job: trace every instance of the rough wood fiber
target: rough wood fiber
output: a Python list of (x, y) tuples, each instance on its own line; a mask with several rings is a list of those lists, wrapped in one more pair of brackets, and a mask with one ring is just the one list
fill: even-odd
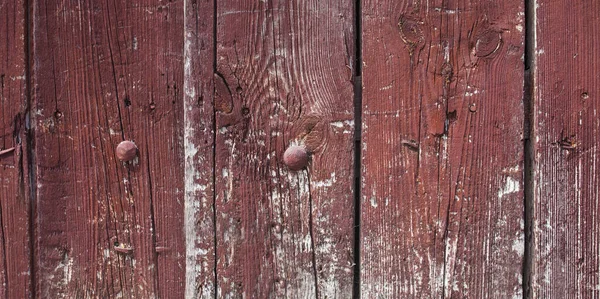
[(186, 277), (185, 298), (213, 298), (215, 294), (215, 249), (214, 212), (214, 88), (213, 80), (214, 66), (214, 1), (185, 0), (184, 91), (184, 107), (185, 123), (184, 127), (185, 169), (185, 214), (184, 227), (186, 243)]
[(600, 79), (598, 75), (600, 60), (598, 55), (600, 27), (597, 21), (600, 17), (600, 1), (545, 1), (538, 0), (533, 2), (535, 31), (533, 48), (534, 74), (534, 135), (532, 139), (534, 143), (534, 230), (532, 298), (600, 298), (600, 168)]
[(1, 244), (0, 249), (0, 298), (28, 298), (32, 296), (31, 274), (32, 270), (30, 263), (31, 259), (30, 234), (30, 195), (29, 172), (30, 158), (28, 154), (28, 141), (29, 135), (27, 115), (28, 111), (26, 75), (26, 30), (25, 5), (24, 1), (7, 0), (0, 0), (0, 78), (0, 240)]
[[(37, 169), (36, 270), (36, 297), (44, 298), (120, 297), (124, 298), (183, 297), (184, 288), (185, 254), (183, 230), (183, 92), (183, 1), (136, 0), (92, 1), (34, 1), (32, 5), (33, 87)], [(124, 139), (134, 141), (139, 149), (139, 158), (130, 163), (122, 163), (115, 157), (115, 146)]]
[(523, 135), (523, 108), (522, 104), (524, 37), (523, 1), (385, 1), (363, 0), (363, 116), (361, 224), (361, 292), (363, 298), (517, 298), (522, 297), (521, 276), (524, 249), (523, 218)]
[[(353, 10), (351, 1), (292, 0), (256, 1), (217, 1), (217, 71), (215, 75), (216, 145), (215, 185), (216, 195), (217, 288), (219, 298), (350, 298), (352, 291), (353, 189), (352, 185), (353, 129)], [(292, 144), (303, 144), (313, 153), (308, 170), (290, 171), (281, 163), (284, 150)]]

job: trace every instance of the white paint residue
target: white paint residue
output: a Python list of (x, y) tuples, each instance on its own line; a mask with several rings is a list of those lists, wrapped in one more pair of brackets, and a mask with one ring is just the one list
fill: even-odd
[(479, 93), (479, 90), (475, 89), (476, 90), (471, 91), (473, 92), (465, 91), (465, 97), (473, 97), (471, 96), (475, 95)]
[[(185, 174), (184, 185), (185, 189), (184, 196), (184, 219), (186, 276), (185, 291), (185, 298), (208, 298), (214, 294), (214, 286), (208, 278), (203, 281), (196, 280), (204, 273), (211, 273), (213, 265), (207, 261), (208, 248), (198, 247), (198, 238), (202, 236), (202, 231), (212, 231), (212, 219), (197, 220), (198, 211), (205, 210), (212, 204), (204, 192), (210, 190), (209, 186), (200, 184), (196, 181), (204, 175), (198, 171), (198, 165), (207, 162), (203, 155), (198, 155), (200, 149), (193, 141), (198, 129), (206, 131), (210, 129), (192, 122), (189, 118), (189, 113), (194, 110), (194, 105), (188, 104), (196, 100), (196, 88), (191, 84), (192, 68), (192, 55), (196, 52), (192, 48), (192, 42), (195, 38), (190, 31), (185, 34), (184, 55), (184, 94), (185, 98), (184, 105), (184, 146)], [(197, 286), (201, 283), (202, 287)]]
[(389, 84), (389, 85), (382, 87), (378, 90), (382, 91), (387, 90), (392, 88), (393, 86), (393, 84)]
[(327, 187), (331, 187), (336, 181), (336, 173), (334, 172), (332, 172), (330, 178), (325, 180), (319, 181), (315, 181), (312, 185), (316, 188)]
[(506, 180), (505, 186), (501, 189), (499, 190), (498, 194), (498, 198), (500, 198), (500, 199), (506, 195), (512, 194), (520, 191), (520, 185), (519, 181), (516, 180), (511, 177), (507, 177)]
[(337, 298), (344, 297), (342, 296), (344, 295), (340, 296), (340, 290), (342, 289), (338, 280), (334, 279), (329, 279), (324, 281), (320, 281), (320, 295), (324, 297), (321, 298)]
[[(62, 274), (62, 280), (56, 282), (64, 289), (66, 289), (72, 279), (73, 269), (73, 258), (69, 256), (66, 252), (61, 262), (57, 265), (53, 271), (45, 275), (46, 280), (51, 281), (55, 278), (55, 274)], [(62, 298), (66, 298), (66, 295), (64, 293), (60, 293)]]
[(543, 281), (546, 285), (550, 285), (551, 281), (551, 263), (548, 263), (545, 268), (544, 270)]
[(65, 286), (72, 280), (73, 268), (73, 258), (71, 257), (66, 256), (66, 259), (57, 267), (62, 267), (64, 274), (64, 280)]
[(519, 235), (514, 241), (512, 246), (512, 250), (515, 251), (521, 258), (524, 254), (524, 238), (523, 234), (519, 234)]
[(521, 24), (517, 24), (519, 25), (516, 25), (516, 29), (520, 32), (524, 31), (523, 30), (523, 26)]
[(516, 173), (514, 174), (520, 173), (521, 169), (520, 170), (520, 165), (516, 165), (512, 167), (503, 168), (502, 172), (505, 173)]
[(331, 125), (338, 128), (343, 128), (344, 126), (343, 122), (341, 121), (334, 121), (336, 122), (331, 122), (330, 125)]
[(372, 196), (370, 199), (370, 203), (373, 208), (377, 208), (378, 206), (378, 204), (375, 196)]
[(354, 128), (354, 121), (352, 120), (345, 120), (343, 121), (336, 121), (330, 122), (330, 125), (336, 129), (337, 132), (339, 130), (337, 129), (342, 129), (342, 133), (344, 134), (348, 134), (352, 133), (352, 129)]
[(459, 11), (457, 10), (449, 9), (436, 7), (436, 8), (433, 9), (437, 12), (440, 12), (446, 14), (455, 14)]

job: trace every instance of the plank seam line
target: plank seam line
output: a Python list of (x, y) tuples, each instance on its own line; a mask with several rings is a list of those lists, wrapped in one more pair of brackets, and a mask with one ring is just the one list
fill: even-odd
[(354, 139), (354, 167), (353, 171), (354, 181), (354, 228), (353, 251), (354, 264), (353, 279), (353, 299), (359, 299), (361, 296), (360, 269), (361, 271), (360, 260), (360, 237), (361, 199), (361, 173), (362, 167), (361, 162), (362, 140), (362, 51), (362, 15), (361, 0), (355, 0), (354, 5), (354, 59), (354, 72), (353, 76), (354, 108), (354, 122), (355, 126)]
[(524, 42), (525, 48), (523, 93), (524, 133), (524, 169), (523, 173), (524, 191), (524, 250), (522, 272), (523, 281), (522, 279), (523, 298), (532, 298), (532, 271), (534, 246), (533, 231), (534, 199), (534, 143), (532, 139), (534, 127), (534, 104), (535, 68), (534, 52), (536, 45), (536, 0), (524, 0), (525, 28)]
[(35, 113), (31, 113), (31, 107), (33, 102), (32, 95), (32, 73), (31, 68), (33, 59), (32, 46), (34, 42), (32, 32), (34, 28), (32, 13), (34, 13), (34, 1), (26, 0), (23, 3), (24, 7), (25, 25), (24, 35), (25, 63), (25, 91), (26, 95), (25, 104), (25, 133), (27, 173), (27, 181), (29, 185), (28, 190), (29, 194), (25, 193), (29, 199), (29, 221), (28, 226), (30, 255), (29, 258), (30, 284), (29, 289), (31, 298), (35, 299), (37, 296), (37, 288), (36, 279), (38, 266), (36, 256), (37, 252), (34, 240), (37, 230), (35, 218), (36, 211), (37, 189), (35, 158), (34, 145), (35, 147), (34, 133)]
[[(219, 295), (218, 288), (218, 259), (217, 244), (218, 246), (217, 237), (217, 217), (216, 204), (217, 200), (216, 179), (216, 148), (217, 126), (216, 122), (217, 120), (216, 116), (217, 112), (214, 103), (214, 97), (216, 93), (216, 87), (214, 83), (214, 75), (213, 75), (211, 80), (213, 80), (212, 89), (212, 99), (213, 103), (212, 108), (212, 140), (213, 144), (212, 151), (212, 184), (213, 200), (212, 204), (213, 220), (213, 239), (214, 261), (213, 269), (214, 283), (214, 299), (217, 299)], [(219, 74), (217, 68), (217, 32), (218, 0), (213, 0), (213, 36), (212, 40), (213, 44), (213, 63), (212, 61), (213, 74)]]

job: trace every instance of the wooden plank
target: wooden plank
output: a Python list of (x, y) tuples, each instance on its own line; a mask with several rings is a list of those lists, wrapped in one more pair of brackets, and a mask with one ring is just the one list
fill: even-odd
[[(35, 152), (37, 161), (36, 278), (36, 296), (41, 298), (118, 297), (128, 298), (183, 297), (185, 276), (185, 249), (183, 231), (183, 95), (183, 1), (136, 0), (132, 1), (32, 1), (33, 98), (35, 102)], [(115, 155), (115, 147), (123, 140), (133, 140), (139, 149), (139, 156), (132, 162), (119, 162)]]
[(522, 263), (524, 251), (523, 216), (523, 108), (522, 104), (524, 37), (524, 10), (522, 1), (384, 1), (366, 0), (362, 2), (363, 72), (361, 238), (361, 292), (363, 298), (519, 298), (522, 294)]
[(214, 298), (216, 294), (215, 265), (214, 186), (214, 123), (214, 84), (213, 80), (214, 72), (215, 44), (214, 37), (215, 5), (216, 1), (206, 1), (186, 0), (185, 4), (184, 89), (184, 107), (185, 189), (185, 214), (184, 227), (186, 242), (186, 277), (185, 298)]
[[(217, 278), (218, 296), (228, 298), (248, 297), (257, 298), (350, 298), (352, 293), (353, 191), (353, 70), (354, 48), (352, 3), (347, 1), (254, 1), (219, 1), (217, 7), (217, 71), (215, 75), (216, 143), (215, 169), (217, 253)], [(307, 170), (291, 171), (282, 164), (282, 156), (287, 147), (296, 144), (304, 146), (313, 154)]]
[(31, 156), (29, 155), (28, 102), (26, 71), (26, 23), (25, 2), (20, 0), (0, 0), (0, 40), (2, 44), (0, 48), (0, 239), (1, 243), (0, 252), (0, 298), (30, 298), (32, 294), (32, 277), (30, 237), (30, 211), (31, 207), (30, 178), (30, 172)]
[(600, 32), (599, 23), (592, 21), (600, 18), (600, 3), (596, 1), (555, 1), (533, 0), (534, 30), (532, 50), (534, 85), (534, 122), (534, 186), (533, 227), (534, 239), (532, 273), (532, 298), (596, 298), (600, 296), (600, 207), (599, 147), (600, 143), (600, 80), (597, 74), (600, 69), (600, 61), (595, 50), (599, 48), (600, 42), (596, 37)]

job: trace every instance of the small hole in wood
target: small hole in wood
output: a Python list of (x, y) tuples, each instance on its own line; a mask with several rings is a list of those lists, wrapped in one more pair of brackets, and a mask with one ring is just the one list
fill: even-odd
[(454, 110), (447, 113), (447, 118), (449, 122), (455, 122), (457, 119), (457, 114), (456, 110)]
[(248, 116), (250, 112), (250, 111), (247, 107), (243, 107), (242, 110), (243, 117), (244, 116)]

